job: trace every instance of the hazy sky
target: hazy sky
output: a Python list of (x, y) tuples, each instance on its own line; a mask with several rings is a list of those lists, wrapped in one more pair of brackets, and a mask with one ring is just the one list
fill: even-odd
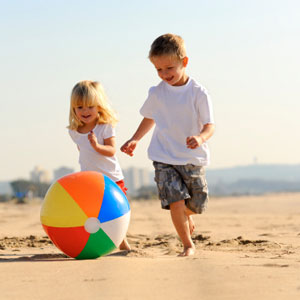
[[(299, 123), (300, 103), (300, 0), (257, 0), (133, 1), (29, 1), (1, 1), (0, 20), (1, 45), (0, 57), (1, 117), (0, 180), (9, 180), (22, 177), (27, 179), (34, 166), (38, 165), (51, 172), (62, 165), (78, 169), (78, 152), (67, 132), (70, 91), (75, 83), (84, 79), (98, 80), (103, 84), (114, 108), (118, 111), (120, 120), (117, 129), (118, 148), (132, 135), (141, 120), (139, 110), (147, 96), (149, 87), (158, 83), (159, 79), (147, 56), (151, 43), (157, 36), (169, 32), (179, 34), (185, 39), (189, 60), (187, 73), (205, 86), (211, 95), (216, 119), (216, 133), (209, 142), (212, 155), (211, 168), (251, 164), (256, 156), (259, 163), (300, 163), (300, 127)], [(119, 151), (117, 155), (123, 168), (133, 166), (152, 168), (146, 153), (151, 133), (138, 146), (135, 157), (129, 158)]]

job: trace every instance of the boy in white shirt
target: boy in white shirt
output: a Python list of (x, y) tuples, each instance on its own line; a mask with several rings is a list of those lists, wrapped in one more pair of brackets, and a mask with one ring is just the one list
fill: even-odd
[(144, 117), (133, 137), (121, 147), (121, 151), (131, 156), (139, 140), (155, 125), (155, 127), (148, 151), (148, 156), (153, 162), (155, 169), (155, 176), (162, 208), (170, 210), (174, 226), (183, 244), (184, 249), (180, 256), (189, 256), (195, 254), (195, 246), (192, 240), (191, 235), (195, 226), (191, 215), (196, 213), (200, 214), (204, 211), (208, 198), (208, 191), (205, 176), (204, 166), (209, 165), (209, 150), (206, 142), (214, 133), (214, 124), (212, 108), (209, 96), (204, 88), (186, 74), (185, 69), (188, 63), (184, 42), (181, 37), (173, 34), (166, 34), (157, 38), (152, 44), (148, 57), (155, 67), (159, 76), (163, 80), (156, 86), (150, 88), (148, 97), (140, 111)]

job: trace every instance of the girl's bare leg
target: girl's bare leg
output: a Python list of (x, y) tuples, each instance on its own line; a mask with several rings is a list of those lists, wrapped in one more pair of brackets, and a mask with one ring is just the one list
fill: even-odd
[(184, 248), (183, 252), (178, 256), (189, 256), (194, 254), (195, 252), (195, 246), (191, 238), (191, 233), (189, 217), (186, 214), (185, 210), (186, 208), (184, 199), (171, 204), (170, 207), (171, 217), (175, 228), (183, 244)]
[(124, 250), (129, 251), (131, 250), (131, 248), (126, 238), (126, 236), (120, 245), (119, 248), (120, 250)]

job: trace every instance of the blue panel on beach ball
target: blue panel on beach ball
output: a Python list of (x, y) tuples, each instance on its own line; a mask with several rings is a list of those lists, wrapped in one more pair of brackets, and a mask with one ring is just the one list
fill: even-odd
[(100, 211), (98, 218), (100, 221), (100, 223), (106, 222), (120, 217), (130, 211), (129, 203), (125, 195), (118, 185), (109, 178), (107, 176), (103, 175), (105, 183), (105, 187), (104, 192), (103, 199)]

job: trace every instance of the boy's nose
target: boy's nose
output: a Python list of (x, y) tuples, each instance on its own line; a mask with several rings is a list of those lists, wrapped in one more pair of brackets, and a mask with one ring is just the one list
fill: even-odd
[(168, 70), (164, 70), (162, 73), (162, 75), (164, 78), (168, 76)]

